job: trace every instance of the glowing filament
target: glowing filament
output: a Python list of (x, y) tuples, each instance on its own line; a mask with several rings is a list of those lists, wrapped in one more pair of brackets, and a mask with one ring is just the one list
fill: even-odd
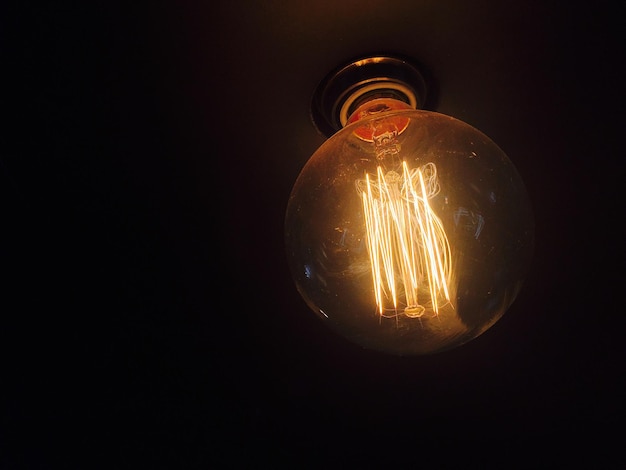
[[(367, 242), (370, 257), (376, 302), (381, 315), (389, 308), (397, 312), (402, 307), (407, 316), (421, 316), (428, 305), (437, 314), (442, 304), (450, 300), (448, 285), (451, 274), (451, 251), (442, 223), (430, 206), (428, 200), (439, 192), (435, 165), (430, 163), (411, 171), (403, 161), (402, 174), (392, 171), (385, 173), (379, 165), (374, 182), (367, 173), (364, 181), (357, 181), (357, 187), (362, 194), (363, 207), (366, 225)], [(390, 302), (391, 306), (385, 308), (385, 302)], [(425, 294), (426, 299), (420, 299)]]

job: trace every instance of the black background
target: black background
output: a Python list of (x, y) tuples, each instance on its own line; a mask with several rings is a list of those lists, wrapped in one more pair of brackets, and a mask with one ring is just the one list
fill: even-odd
[[(285, 464), (288, 468), (439, 467), (459, 462), (482, 469), (495, 457), (501, 469), (541, 461), (561, 465), (582, 462), (602, 468), (623, 468), (624, 400), (623, 214), (624, 33), (616, 2), (577, 6), (553, 2), (439, 2), (348, 2), (285, 4), (278, 2), (154, 2), (149, 5), (88, 2), (35, 6), (17, 2), (2, 8), (3, 117), (0, 161), (2, 386), (0, 445), (2, 468), (231, 468)], [(493, 328), (464, 347), (430, 357), (396, 358), (361, 349), (330, 333), (305, 306), (291, 282), (284, 256), (282, 223), (289, 191), (302, 165), (323, 139), (310, 122), (308, 103), (316, 81), (342, 61), (373, 50), (400, 50), (431, 65), (431, 109), (452, 114), (484, 130), (507, 151), (527, 183), (536, 216), (536, 250), (528, 280), (512, 308)]]

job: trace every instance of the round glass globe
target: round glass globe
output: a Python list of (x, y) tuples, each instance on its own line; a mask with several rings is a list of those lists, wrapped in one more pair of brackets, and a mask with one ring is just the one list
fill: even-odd
[(366, 103), (354, 112), (345, 126), (319, 148), (304, 166), (293, 187), (286, 212), (285, 229), (287, 256), (297, 288), (309, 307), (334, 331), (362, 347), (398, 355), (430, 354), (462, 345), (483, 333), (499, 319), (516, 298), (528, 269), (533, 248), (534, 226), (528, 195), (519, 174), (505, 153), (484, 134), (466, 123), (443, 114), (415, 109), (395, 100), (380, 98)]

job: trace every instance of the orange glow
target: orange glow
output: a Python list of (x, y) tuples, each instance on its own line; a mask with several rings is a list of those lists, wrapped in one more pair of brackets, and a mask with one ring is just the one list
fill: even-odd
[(450, 245), (441, 221), (427, 202), (439, 192), (436, 168), (433, 162), (411, 170), (404, 161), (401, 174), (393, 170), (385, 172), (379, 165), (375, 181), (366, 173), (364, 181), (357, 181), (357, 187), (362, 195), (363, 207), (376, 303), (381, 316), (387, 316), (386, 311), (392, 310), (394, 315), (400, 311), (409, 317), (420, 317), (430, 308), (436, 315), (443, 305), (450, 302), (449, 284), (452, 270)]

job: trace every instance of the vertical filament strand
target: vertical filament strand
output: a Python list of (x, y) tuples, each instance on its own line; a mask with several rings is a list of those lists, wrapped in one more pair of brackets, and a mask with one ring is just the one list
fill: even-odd
[[(392, 171), (384, 173), (382, 167), (378, 167), (375, 182), (366, 173), (364, 184), (356, 184), (361, 190), (376, 304), (381, 315), (385, 312), (385, 299), (390, 300), (392, 309), (397, 311), (400, 303), (399, 295), (404, 292), (405, 313), (420, 306), (429, 305), (435, 313), (439, 313), (440, 303), (451, 300), (448, 285), (451, 274), (451, 253), (449, 243), (442, 224), (428, 202), (438, 191), (435, 165), (430, 163), (412, 171), (404, 161), (402, 174)], [(419, 290), (427, 293), (427, 299), (420, 304)]]

